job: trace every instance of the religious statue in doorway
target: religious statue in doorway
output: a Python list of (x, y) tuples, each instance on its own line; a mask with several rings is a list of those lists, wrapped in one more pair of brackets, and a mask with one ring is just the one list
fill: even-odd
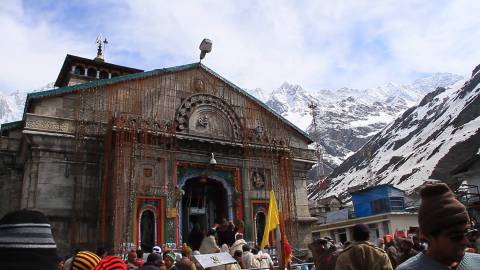
[(265, 182), (264, 177), (260, 172), (256, 171), (255, 170), (252, 174), (252, 184), (255, 188), (259, 189), (264, 187), (265, 186)]

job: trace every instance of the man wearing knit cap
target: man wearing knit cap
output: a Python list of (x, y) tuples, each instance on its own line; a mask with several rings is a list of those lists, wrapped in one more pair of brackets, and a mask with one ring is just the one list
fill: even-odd
[(99, 256), (92, 252), (88, 251), (81, 251), (77, 253), (76, 254), (73, 258), (70, 270), (90, 270), (97, 266), (97, 265), (100, 261), (101, 260)]
[(464, 253), (468, 243), (467, 235), (469, 231), (469, 217), (466, 209), (464, 205), (456, 199), (453, 193), (447, 185), (442, 183), (428, 185), (423, 188), (420, 193), (422, 200), (418, 215), (419, 224), (421, 236), (428, 242), (428, 249), (411, 258), (400, 265), (397, 270), (407, 270), (454, 269), (461, 270), (480, 269), (480, 254)]
[(0, 221), (0, 269), (19, 270), (53, 270), (57, 268), (57, 248), (51, 230), (51, 226), (44, 214), (38, 211), (24, 209), (8, 213)]
[(171, 251), (165, 251), (163, 255), (163, 259), (167, 270), (177, 270), (176, 266), (175, 265), (175, 258), (176, 258), (175, 254)]
[(368, 241), (370, 237), (369, 227), (364, 224), (356, 224), (353, 228), (353, 236), (354, 242), (341, 252), (337, 259), (335, 270), (350, 270), (354, 269), (363, 270), (393, 270), (392, 266), (386, 252)]
[(93, 270), (128, 270), (127, 264), (120, 258), (116, 256), (107, 256), (101, 260)]
[(184, 247), (181, 252), (182, 258), (176, 264), (176, 266), (177, 270), (196, 270), (196, 267), (193, 261), (192, 260), (192, 252), (191, 248), (187, 246), (188, 247)]

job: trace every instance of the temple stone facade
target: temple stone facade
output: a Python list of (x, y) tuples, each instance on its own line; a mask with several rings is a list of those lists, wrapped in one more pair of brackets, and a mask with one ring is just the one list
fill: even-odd
[[(200, 63), (145, 72), (68, 55), (58, 79), (58, 88), (28, 95), (23, 120), (2, 125), (0, 141), (0, 216), (13, 209), (34, 208), (43, 211), (53, 224), (53, 231), (61, 254), (66, 254), (77, 248), (95, 249), (100, 246), (114, 249), (120, 253), (132, 247), (141, 247), (147, 250), (158, 244), (179, 245), (186, 241), (195, 226), (203, 230), (225, 219), (244, 223), (243, 232), (247, 241), (258, 242), (261, 237), (268, 207), (268, 191), (274, 189), (290, 243), (303, 250), (311, 239), (311, 224), (316, 220), (309, 215), (306, 188), (306, 173), (315, 162), (313, 151), (308, 149), (311, 139), (303, 132), (262, 103)], [(88, 76), (87, 67), (96, 69), (96, 77)]]

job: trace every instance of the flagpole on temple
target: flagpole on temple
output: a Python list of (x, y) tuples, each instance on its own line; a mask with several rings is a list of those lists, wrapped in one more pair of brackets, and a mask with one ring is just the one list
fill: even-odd
[(284, 270), (287, 265), (289, 266), (288, 260), (285, 256), (285, 248), (289, 242), (286, 239), (285, 231), (284, 222), (282, 214), (278, 212), (278, 210), (274, 191), (271, 189), (269, 197), (269, 204), (267, 217), (263, 236), (262, 241), (260, 245), (260, 249), (262, 249), (268, 244), (269, 240), (269, 233), (274, 230), (275, 236), (275, 241), (277, 261), (279, 262), (279, 269)]
[(279, 216), (280, 222), (280, 226), (277, 227), (277, 231), (279, 232), (279, 236), (277, 242), (277, 255), (277, 259), (279, 263), (279, 269), (283, 270), (286, 269), (287, 265), (286, 258), (285, 259), (284, 248), (285, 242), (284, 235), (285, 229), (283, 215), (280, 211)]

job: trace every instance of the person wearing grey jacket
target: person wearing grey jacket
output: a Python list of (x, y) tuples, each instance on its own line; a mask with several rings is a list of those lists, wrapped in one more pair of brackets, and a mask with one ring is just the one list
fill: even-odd
[(428, 184), (421, 190), (420, 194), (422, 199), (418, 215), (419, 227), (421, 235), (425, 238), (428, 244), (427, 250), (422, 252), (406, 261), (398, 266), (397, 270), (443, 270), (455, 269), (458, 270), (476, 270), (480, 269), (480, 254), (468, 253), (465, 252), (468, 242), (467, 236), (469, 232), (469, 216), (465, 206), (458, 200), (448, 186), (442, 182), (435, 184)]

